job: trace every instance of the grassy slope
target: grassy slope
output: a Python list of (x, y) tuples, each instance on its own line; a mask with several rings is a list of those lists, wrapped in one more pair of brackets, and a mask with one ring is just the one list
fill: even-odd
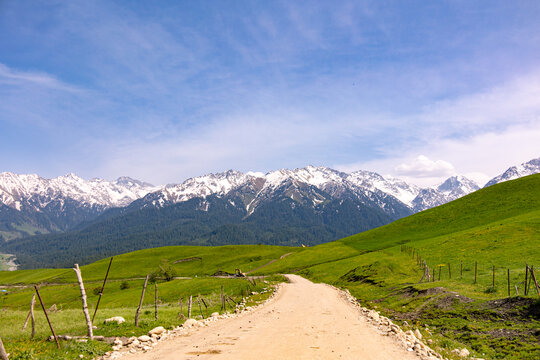
[[(234, 273), (236, 267), (244, 272), (254, 269), (287, 253), (300, 251), (300, 248), (272, 246), (248, 245), (233, 245), (217, 247), (174, 246), (148, 249), (125, 254), (114, 257), (109, 276), (110, 279), (143, 278), (147, 274), (157, 269), (162, 260), (167, 260), (171, 262), (192, 257), (199, 257), (203, 260), (195, 260), (173, 264), (178, 276), (199, 276), (212, 275), (218, 270)], [(36, 270), (22, 270), (10, 272), (0, 272), (0, 285), (15, 284), (48, 283), (64, 283), (76, 281), (75, 272), (70, 269), (38, 269)], [(81, 267), (85, 281), (101, 281), (105, 275), (110, 258), (107, 258), (85, 266)]]

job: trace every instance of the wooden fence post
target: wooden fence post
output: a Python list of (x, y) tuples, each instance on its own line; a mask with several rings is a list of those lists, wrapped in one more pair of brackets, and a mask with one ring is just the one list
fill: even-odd
[(439, 265), (438, 280), (440, 281), (441, 274), (441, 270), (442, 266), (440, 265)]
[(432, 276), (432, 282), (435, 282), (435, 268), (433, 268), (432, 273), (433, 273)]
[(183, 306), (182, 299), (181, 296), (179, 300), (180, 310), (180, 316), (178, 316), (182, 319), (186, 318), (185, 317), (183, 313)]
[(463, 263), (461, 260), (460, 265), (460, 280), (462, 280), (463, 270)]
[(531, 269), (532, 271), (532, 266), (529, 266), (529, 278), (527, 286), (527, 295), (529, 295), (529, 293), (531, 285), (532, 279), (532, 277), (531, 273), (532, 275)]
[(528, 279), (528, 269), (529, 271), (528, 266), (526, 262), (525, 270), (525, 274), (524, 291), (524, 292), (525, 297), (528, 293), (527, 289), (528, 285), (527, 281)]
[(141, 310), (143, 303), (144, 296), (148, 281), (149, 277), (149, 275), (147, 275), (144, 283), (140, 300), (139, 305), (136, 311), (135, 320), (135, 326), (138, 327), (139, 321), (140, 310)]
[(60, 349), (60, 345), (49, 318), (47, 313), (43, 302), (38, 289), (37, 285), (34, 285), (35, 290), (43, 310), (53, 336), (57, 345), (57, 348)]
[(492, 271), (492, 287), (495, 288), (495, 267), (493, 264)]
[(25, 330), (29, 320), (31, 319), (32, 325), (32, 330), (31, 337), (29, 338), (33, 339), (35, 335), (35, 319), (34, 314), (35, 296), (37, 295), (33, 294), (30, 306), (30, 309), (22, 330)]
[(221, 303), (221, 310), (224, 310), (224, 294), (223, 283), (221, 286), (221, 297), (220, 295)]
[(188, 305), (188, 319), (192, 318), (191, 317), (192, 303), (192, 295), (190, 295)]
[(451, 266), (449, 262), (448, 264), (449, 278), (450, 280), (452, 278), (451, 273)]
[(93, 332), (92, 321), (88, 312), (87, 299), (81, 272), (78, 264), (75, 264), (73, 270), (75, 271), (78, 281), (80, 289), (82, 301), (83, 312), (85, 316), (87, 325), (87, 330), (90, 340), (93, 340)]
[(0, 337), (0, 359), (3, 360), (8, 360), (9, 358), (7, 353), (5, 349), (2, 341)]
[(519, 293), (517, 285), (515, 285), (516, 295), (517, 296), (519, 296)]
[(510, 271), (508, 267), (507, 270), (507, 281), (508, 293), (508, 297), (510, 297)]
[(206, 317), (208, 317), (208, 306), (206, 302), (202, 296), (201, 299), (203, 303), (204, 307), (205, 305)]
[(94, 313), (92, 317), (92, 322), (93, 324), (99, 306), (102, 295), (104, 291), (105, 286), (109, 273), (113, 259), (113, 257), (111, 257), (107, 270), (102, 287), (100, 291), (99, 296)]
[(530, 267), (531, 275), (531, 276), (534, 282), (537, 294), (537, 296), (539, 296), (540, 298), (540, 291), (538, 283), (535, 276), (533, 266)]
[(155, 319), (157, 322), (158, 318), (158, 294), (157, 281), (155, 284)]
[(203, 319), (205, 319), (202, 309), (200, 297), (200, 294), (197, 299), (198, 301), (198, 303), (200, 310), (201, 315)]
[(477, 282), (477, 261), (475, 261), (475, 271), (474, 284), (478, 283)]

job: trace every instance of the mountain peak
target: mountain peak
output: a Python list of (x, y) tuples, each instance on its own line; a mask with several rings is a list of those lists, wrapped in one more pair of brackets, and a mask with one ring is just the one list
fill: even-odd
[(138, 180), (132, 178), (127, 176), (121, 176), (114, 182), (118, 185), (120, 185), (130, 187), (136, 186), (149, 187), (155, 187), (152, 184)]
[(516, 179), (525, 176), (540, 173), (540, 157), (526, 162), (519, 165), (510, 167), (502, 174), (497, 176), (486, 183), (485, 187), (486, 187), (502, 182)]

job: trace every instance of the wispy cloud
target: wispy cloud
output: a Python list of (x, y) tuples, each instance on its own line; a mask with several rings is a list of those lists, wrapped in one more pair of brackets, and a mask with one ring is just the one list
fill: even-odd
[(0, 62), (0, 84), (3, 84), (15, 86), (22, 86), (26, 85), (43, 87), (52, 90), (56, 90), (70, 92), (81, 92), (83, 89), (66, 83), (59, 80), (55, 77), (49, 74), (43, 72), (23, 71), (10, 68)]

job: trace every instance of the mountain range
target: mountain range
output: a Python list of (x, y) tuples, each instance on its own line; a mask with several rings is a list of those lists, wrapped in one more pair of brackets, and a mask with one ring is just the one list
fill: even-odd
[[(0, 173), (0, 251), (16, 254), (19, 261), (29, 267), (39, 267), (46, 255), (56, 260), (47, 262), (47, 266), (61, 266), (72, 261), (70, 254), (81, 263), (80, 255), (84, 253), (88, 260), (138, 248), (178, 244), (219, 245), (233, 243), (257, 243), (291, 245), (311, 245), (336, 239), (380, 226), (409, 215), (456, 199), (479, 189), (479, 185), (463, 176), (452, 176), (435, 188), (421, 188), (394, 177), (384, 177), (371, 171), (342, 172), (325, 167), (308, 167), (292, 170), (282, 169), (265, 174), (259, 173), (231, 171), (192, 178), (180, 184), (156, 186), (126, 177), (120, 178), (113, 182), (97, 179), (87, 181), (73, 174), (47, 180), (36, 175), (19, 175), (7, 172)], [(511, 168), (488, 182), (486, 186), (534, 173), (540, 172), (540, 158)], [(63, 248), (65, 256), (58, 256), (58, 247)]]

